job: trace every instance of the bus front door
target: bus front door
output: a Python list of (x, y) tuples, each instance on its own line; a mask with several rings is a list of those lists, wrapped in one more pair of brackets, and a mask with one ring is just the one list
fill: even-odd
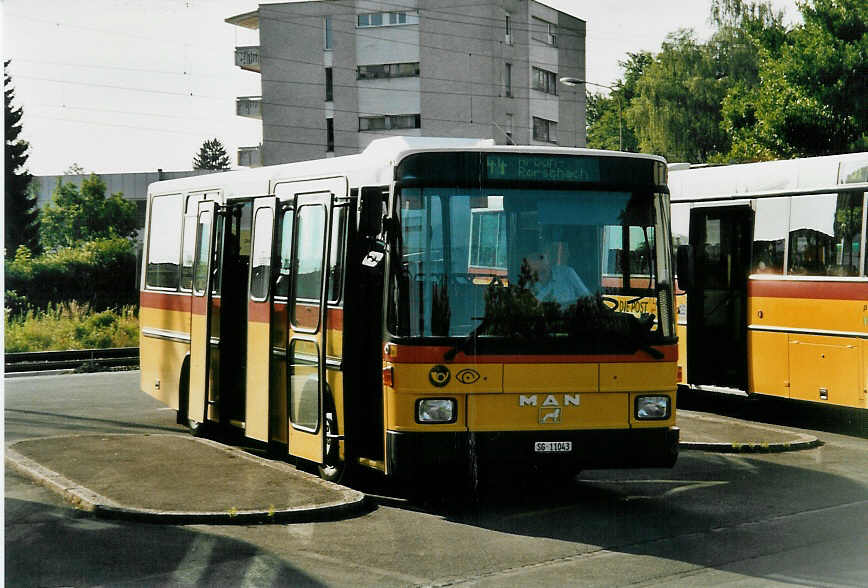
[(192, 427), (206, 422), (211, 375), (212, 288), (217, 217), (217, 204), (213, 201), (203, 201), (198, 204), (196, 239), (196, 247), (194, 257), (192, 290), (188, 402), (188, 417)]
[(320, 192), (311, 194), (297, 194), (295, 198), (295, 227), (292, 233), (292, 276), (288, 301), (287, 371), (289, 419), (289, 453), (316, 463), (323, 463), (325, 438), (323, 417), (326, 409), (326, 342), (328, 326), (327, 297), (329, 278), (325, 263), (329, 258), (329, 245), (331, 241), (331, 212), (334, 198), (333, 194)]
[(687, 312), (687, 374), (689, 383), (747, 390), (747, 292), (754, 213), (749, 205), (732, 205), (712, 208), (698, 207), (691, 209), (690, 226), (690, 242), (693, 247), (695, 259), (695, 283), (688, 295)]
[(277, 201), (277, 197), (269, 196), (256, 199), (253, 204), (253, 229), (247, 294), (246, 379), (245, 393), (245, 436), (268, 443), (271, 398), (272, 320), (273, 309), (272, 272), (275, 245), (274, 241)]

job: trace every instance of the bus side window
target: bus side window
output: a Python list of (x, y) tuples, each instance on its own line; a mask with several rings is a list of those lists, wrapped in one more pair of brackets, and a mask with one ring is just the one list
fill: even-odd
[(752, 250), (751, 273), (764, 274), (783, 274), (785, 245), (790, 199), (786, 197), (758, 199), (756, 203), (755, 224)]
[(147, 287), (172, 290), (176, 290), (179, 284), (182, 226), (182, 198), (180, 194), (154, 197), (151, 202), (148, 251), (148, 258), (145, 281)]
[(304, 299), (319, 300), (320, 296), (322, 271), (323, 267), (323, 252), (326, 209), (319, 205), (307, 205), (298, 208), (297, 232), (294, 236), (295, 248), (294, 299)]
[(329, 291), (328, 302), (335, 302), (339, 301), (341, 293), (344, 267), (344, 258), (346, 239), (346, 229), (347, 207), (333, 208), (332, 226), (329, 267)]
[(183, 245), (181, 265), (180, 290), (189, 292), (192, 288), (193, 272), (193, 260), (195, 252), (195, 245), (197, 222), (196, 218), (198, 202), (202, 200), (202, 195), (187, 196), (186, 203), (186, 210), (184, 218), (183, 233)]
[(279, 263), (278, 274), (275, 287), (275, 297), (287, 297), (289, 293), (289, 285), (291, 270), (291, 255), (294, 214), (294, 210), (290, 209), (283, 212), (278, 229), (278, 233), (279, 243), (278, 247), (279, 255)]
[(859, 274), (860, 247), (862, 231), (862, 194), (845, 192), (838, 194), (829, 194), (794, 197), (791, 203), (790, 220), (788, 273), (805, 275), (851, 277)]
[(251, 259), (250, 298), (255, 301), (263, 301), (267, 299), (271, 274), (271, 263), (273, 227), (273, 211), (269, 208), (261, 208), (256, 211), (254, 223), (253, 242)]

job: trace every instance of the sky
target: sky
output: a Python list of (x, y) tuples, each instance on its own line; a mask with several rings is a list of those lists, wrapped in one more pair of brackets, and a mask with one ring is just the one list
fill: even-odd
[[(257, 9), (257, 0), (3, 0), (1, 7), (3, 59), (10, 59), (16, 104), (24, 109), (22, 137), (31, 144), (27, 168), (35, 175), (61, 174), (75, 164), (88, 172), (109, 173), (188, 170), (204, 139), (221, 139), (235, 165), (237, 147), (260, 144), (262, 121), (235, 116), (235, 98), (260, 95), (259, 74), (234, 67), (234, 47), (258, 44), (258, 33), (223, 22), (228, 17)], [(614, 3), (597, 0), (541, 0), (546, 4), (586, 21), (586, 80), (606, 86), (614, 83), (623, 73), (618, 64), (630, 52), (644, 50), (656, 53), (667, 34), (681, 28), (692, 28), (702, 41), (712, 33), (707, 21), (711, 0), (620, 0)], [(785, 11), (785, 23), (799, 19), (794, 0), (771, 0), (774, 6)]]

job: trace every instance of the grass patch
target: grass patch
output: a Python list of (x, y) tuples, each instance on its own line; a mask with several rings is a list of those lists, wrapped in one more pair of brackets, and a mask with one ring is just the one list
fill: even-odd
[(16, 314), (6, 311), (5, 328), (5, 353), (15, 352), (88, 349), (122, 347), (137, 347), (139, 343), (139, 326), (136, 306), (126, 306), (118, 310), (107, 310), (100, 312), (92, 312), (88, 306), (71, 303), (62, 305), (52, 306), (45, 310), (29, 310)]

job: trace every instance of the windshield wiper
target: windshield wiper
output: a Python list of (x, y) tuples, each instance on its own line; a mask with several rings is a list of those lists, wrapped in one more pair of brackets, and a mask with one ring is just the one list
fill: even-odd
[[(481, 317), (482, 322), (464, 338), (444, 354), (444, 361), (452, 361), (459, 351), (464, 351), (467, 345), (476, 338), (481, 331), (487, 326), (489, 321), (488, 317)], [(474, 317), (474, 320), (480, 320), (480, 317)]]

